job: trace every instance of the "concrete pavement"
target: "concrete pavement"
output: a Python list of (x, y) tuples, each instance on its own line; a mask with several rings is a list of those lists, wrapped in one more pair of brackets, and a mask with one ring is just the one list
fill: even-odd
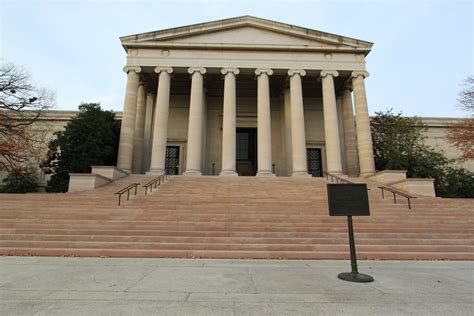
[(218, 260), (196, 259), (143, 259), (52, 257), (0, 257), (0, 315), (228, 315), (446, 315), (473, 315), (474, 263), (469, 261), (359, 261), (359, 271), (374, 276), (375, 282), (367, 284), (350, 283), (337, 279), (337, 273), (350, 270), (349, 261), (275, 260)]

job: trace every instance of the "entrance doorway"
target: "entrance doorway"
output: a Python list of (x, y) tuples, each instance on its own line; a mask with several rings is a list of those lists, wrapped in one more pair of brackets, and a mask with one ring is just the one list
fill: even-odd
[(237, 128), (236, 135), (236, 166), (237, 172), (239, 176), (255, 176), (257, 171), (257, 128)]
[(308, 148), (307, 151), (307, 159), (308, 173), (312, 175), (314, 177), (322, 177), (322, 164), (321, 149), (317, 148)]
[(179, 171), (179, 146), (167, 146), (166, 149), (165, 167), (167, 174), (174, 175), (178, 175)]

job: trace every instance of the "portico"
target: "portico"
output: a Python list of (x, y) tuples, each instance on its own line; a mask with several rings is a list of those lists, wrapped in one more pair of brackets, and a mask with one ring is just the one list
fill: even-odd
[[(232, 176), (248, 174), (260, 176), (320, 176), (323, 170), (336, 174), (369, 175), (375, 173), (364, 79), (368, 76), (365, 67), (365, 57), (370, 51), (372, 43), (248, 16), (123, 37), (122, 44), (127, 53), (127, 81), (117, 166), (127, 172), (155, 174), (166, 172), (191, 176), (210, 175)], [(256, 139), (253, 143), (249, 134), (238, 135), (238, 130), (256, 129)], [(254, 145), (255, 160), (243, 149)], [(251, 173), (242, 171), (246, 163)]]

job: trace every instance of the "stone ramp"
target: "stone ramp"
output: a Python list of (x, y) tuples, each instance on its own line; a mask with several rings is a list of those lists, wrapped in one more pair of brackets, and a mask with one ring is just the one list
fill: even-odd
[[(328, 217), (326, 181), (318, 178), (297, 179), (289, 178), (265, 178), (175, 177), (146, 197), (141, 186), (137, 196), (119, 206), (114, 192), (134, 182), (145, 183), (154, 177), (130, 176), (106, 186), (89, 192), (59, 194), (0, 195), (0, 253), (6, 255), (151, 257), (259, 258), (280, 259), (349, 259), (346, 218)], [(420, 197), (414, 200), (410, 211), (403, 198), (396, 206), (390, 199), (382, 199), (379, 190), (370, 189), (371, 216), (354, 218), (355, 231), (358, 259), (435, 259), (474, 260), (474, 201), (468, 200), (428, 198)]]

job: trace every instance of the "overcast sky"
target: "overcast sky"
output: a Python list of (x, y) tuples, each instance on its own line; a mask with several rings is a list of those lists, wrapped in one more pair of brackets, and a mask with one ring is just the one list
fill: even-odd
[(366, 81), (370, 113), (387, 108), (402, 111), (405, 115), (458, 117), (465, 114), (455, 107), (462, 80), (473, 73), (474, 40), (473, 1), (315, 1), (267, 1), (263, 0), (245, 1), (160, 1), (154, 0), (130, 1), (105, 0), (87, 1), (48, 1), (0, 0), (0, 50), (2, 62), (9, 61), (23, 66), (31, 73), (34, 83), (56, 91), (56, 109), (73, 110), (82, 102), (100, 102), (104, 108), (118, 111), (122, 111), (126, 79), (122, 69), (126, 62), (126, 55), (120, 43), (119, 36), (128, 35), (243, 15), (250, 15), (374, 42), (373, 51), (367, 56), (367, 66), (370, 76)]

